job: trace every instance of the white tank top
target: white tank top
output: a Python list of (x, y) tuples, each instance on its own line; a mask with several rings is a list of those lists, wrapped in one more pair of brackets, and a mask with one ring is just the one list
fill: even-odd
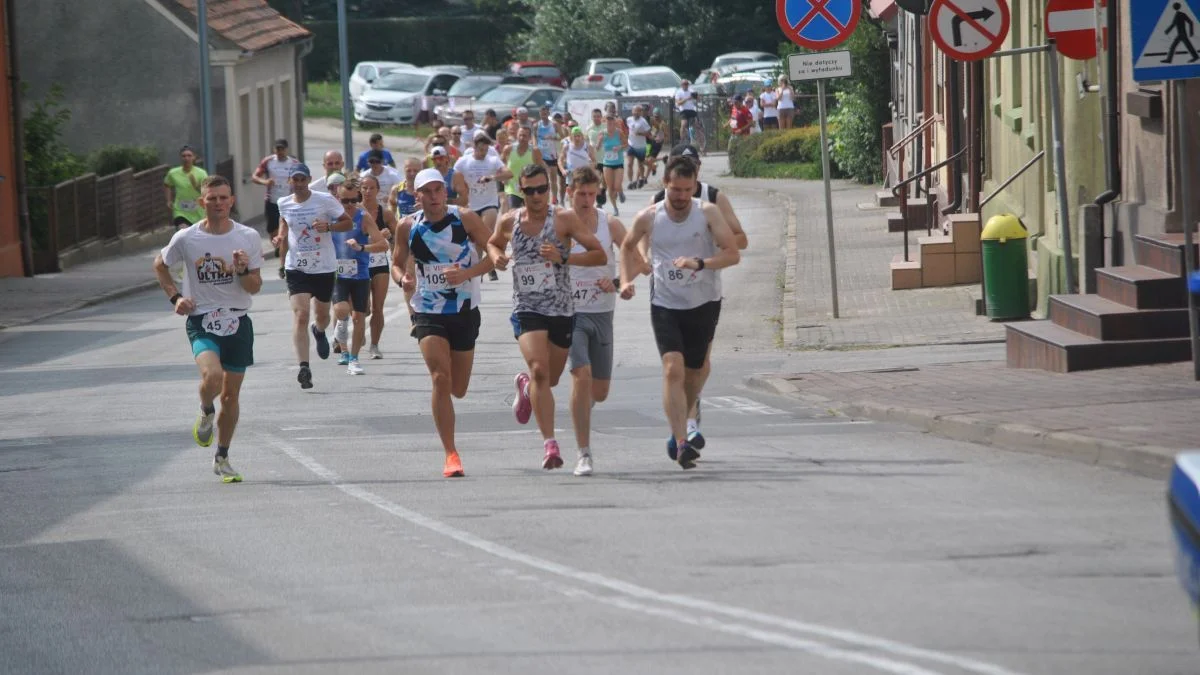
[(595, 163), (591, 161), (586, 140), (577, 149), (572, 141), (568, 140), (565, 147), (567, 158), (566, 163), (568, 171), (587, 166), (591, 166)]
[(674, 260), (678, 258), (709, 258), (715, 254), (716, 249), (701, 200), (693, 198), (688, 214), (682, 222), (676, 222), (669, 216), (666, 201), (656, 206), (651, 235), (651, 259), (652, 269), (651, 304), (668, 309), (686, 310), (721, 299), (721, 287), (716, 272), (710, 269), (696, 270), (675, 267)]
[[(608, 257), (608, 263), (602, 266), (590, 267), (571, 266), (570, 271), (575, 310), (578, 313), (604, 313), (616, 311), (616, 292), (604, 293), (596, 285), (599, 280), (607, 278), (611, 280), (616, 277), (616, 265), (612, 239), (607, 214), (603, 209), (597, 208), (597, 229), (595, 233)], [(576, 243), (571, 250), (571, 254), (581, 254), (587, 252), (583, 246)]]
[(780, 87), (778, 104), (777, 105), (778, 109), (794, 109), (793, 94), (793, 90), (789, 87)]

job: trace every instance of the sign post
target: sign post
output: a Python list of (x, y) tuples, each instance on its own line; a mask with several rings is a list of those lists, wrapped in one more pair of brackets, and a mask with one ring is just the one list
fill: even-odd
[[(862, 0), (776, 0), (777, 20), (786, 37), (797, 45), (812, 50), (830, 49), (843, 43), (854, 31), (861, 16)], [(819, 53), (793, 54), (788, 57), (789, 79), (794, 82), (816, 80), (818, 85), (818, 105), (820, 121), (823, 175), (830, 271), (833, 319), (840, 318), (837, 278), (836, 252), (832, 206), (831, 167), (828, 133), (826, 79), (851, 76), (852, 70), (851, 57), (848, 51)]]
[[(1174, 80), (1173, 93), (1175, 101), (1176, 151), (1180, 169), (1178, 189), (1185, 243), (1185, 277), (1189, 277), (1196, 271), (1195, 240), (1194, 234), (1195, 222), (1191, 206), (1192, 157), (1188, 149), (1191, 128), (1182, 80), (1200, 78), (1200, 36), (1198, 14), (1200, 3), (1196, 0), (1142, 0), (1131, 4), (1131, 41), (1133, 60), (1133, 77), (1134, 81)], [(1188, 293), (1189, 319), (1194, 379), (1200, 382), (1200, 329), (1197, 324), (1196, 295)]]
[(352, 161), (353, 153), (352, 128), (352, 102), (349, 92), (349, 68), (346, 5), (345, 0), (337, 0), (338, 37), (339, 45), (339, 64), (342, 99), (342, 108), (344, 155), (345, 160), (349, 165)]

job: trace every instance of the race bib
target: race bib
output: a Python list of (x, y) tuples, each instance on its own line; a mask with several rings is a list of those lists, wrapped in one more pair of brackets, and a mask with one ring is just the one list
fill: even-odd
[(541, 291), (552, 287), (554, 283), (554, 271), (552, 262), (547, 261), (538, 263), (529, 263), (516, 266), (514, 270), (514, 276), (517, 281), (518, 293), (532, 293)]
[(316, 262), (315, 255), (297, 252), (293, 254), (294, 268), (299, 271), (305, 272), (309, 269), (315, 266)]
[(203, 330), (207, 333), (218, 336), (229, 336), (235, 334), (238, 330), (240, 323), (239, 317), (235, 316), (227, 309), (216, 309), (202, 316), (201, 322)]
[(337, 269), (336, 271), (338, 276), (356, 276), (358, 273), (358, 260), (354, 259), (337, 259)]
[(371, 253), (369, 257), (369, 267), (390, 266), (390, 253), (384, 250), (383, 252)]
[(577, 308), (590, 306), (598, 303), (604, 293), (597, 284), (597, 280), (593, 279), (573, 280), (573, 297), (574, 303)]
[(686, 268), (676, 268), (672, 262), (666, 262), (656, 266), (656, 276), (660, 278), (666, 284), (677, 287), (685, 287), (690, 286), (700, 280), (700, 271)]
[(490, 182), (484, 182), (474, 181), (469, 187), (470, 194), (474, 196), (481, 196), (486, 194), (490, 191), (495, 191), (495, 186)]
[(457, 263), (423, 263), (419, 265), (418, 285), (425, 290), (432, 291), (441, 291), (450, 289), (454, 287), (446, 278), (446, 272), (457, 267)]
[(197, 205), (196, 201), (192, 200), (180, 200), (178, 203), (178, 210), (183, 211), (194, 211), (197, 209)]

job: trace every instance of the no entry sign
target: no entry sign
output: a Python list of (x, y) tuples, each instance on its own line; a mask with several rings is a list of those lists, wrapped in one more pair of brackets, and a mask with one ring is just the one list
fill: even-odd
[(1008, 33), (1010, 25), (1010, 14), (1006, 0), (935, 0), (930, 12), (930, 25), (933, 39), (942, 51), (956, 60), (971, 61), (985, 58), (993, 53), (1000, 47)]
[[(1045, 21), (1047, 36), (1056, 40), (1058, 51), (1065, 57), (1078, 60), (1094, 59), (1098, 55), (1096, 30), (1098, 14), (1102, 22), (1105, 14), (1097, 10), (1094, 0), (1050, 0), (1046, 8)], [(1106, 5), (1106, 0), (1100, 0), (1099, 5), (1101, 11)]]
[(854, 32), (861, 15), (862, 5), (861, 0), (776, 0), (777, 22), (789, 40), (802, 47), (814, 50), (830, 49), (842, 43)]

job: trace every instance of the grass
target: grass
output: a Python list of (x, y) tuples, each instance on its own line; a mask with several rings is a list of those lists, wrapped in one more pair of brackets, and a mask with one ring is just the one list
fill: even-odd
[[(320, 118), (341, 121), (343, 113), (341, 91), (339, 82), (309, 82), (308, 87), (308, 94), (304, 107), (304, 115), (306, 119)], [(355, 123), (357, 128), (375, 130), (385, 136), (424, 138), (433, 131), (432, 127), (426, 126), (416, 130), (409, 126), (386, 125)]]
[(785, 163), (772, 163), (756, 161), (745, 162), (744, 172), (739, 176), (745, 178), (773, 178), (807, 180), (823, 180), (822, 166), (819, 162), (801, 163), (797, 162)]

